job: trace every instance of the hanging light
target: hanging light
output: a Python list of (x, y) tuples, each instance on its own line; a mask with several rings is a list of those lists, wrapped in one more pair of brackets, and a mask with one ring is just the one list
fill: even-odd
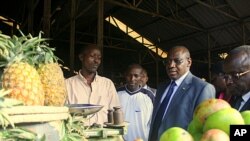
[(228, 55), (228, 53), (219, 53), (218, 56), (223, 59), (225, 59)]

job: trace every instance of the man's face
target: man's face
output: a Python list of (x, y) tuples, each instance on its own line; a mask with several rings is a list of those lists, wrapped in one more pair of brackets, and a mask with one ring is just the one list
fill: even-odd
[(224, 77), (224, 73), (217, 73), (219, 74), (215, 73), (212, 73), (211, 78), (211, 83), (215, 86), (216, 92), (225, 92), (226, 90), (226, 82)]
[(127, 73), (125, 77), (127, 84), (127, 86), (130, 91), (134, 91), (139, 89), (140, 88), (141, 80), (141, 75), (142, 69), (138, 68), (133, 68), (128, 72)]
[(82, 63), (82, 68), (84, 68), (87, 72), (94, 73), (95, 73), (100, 65), (101, 61), (101, 54), (100, 50), (96, 49), (90, 49), (84, 53), (80, 54), (79, 56), (80, 60)]
[(166, 70), (168, 75), (170, 79), (176, 80), (180, 78), (182, 76), (189, 70), (192, 62), (190, 57), (189, 59), (186, 54), (187, 53), (184, 53), (182, 48), (174, 48), (172, 51), (171, 49), (168, 55), (169, 55), (167, 59), (166, 66)]
[[(227, 88), (229, 95), (236, 95), (240, 96), (246, 94), (250, 89), (250, 73), (246, 72), (250, 69), (249, 66), (250, 65), (246, 65), (249, 60), (245, 59), (247, 58), (247, 55), (246, 54), (242, 52), (235, 55), (229, 56), (226, 60), (223, 66), (223, 69), (225, 73), (225, 77)], [(244, 73), (245, 72), (247, 73)]]
[(146, 85), (148, 80), (148, 76), (147, 75), (143, 73), (141, 76), (141, 83), (142, 87)]

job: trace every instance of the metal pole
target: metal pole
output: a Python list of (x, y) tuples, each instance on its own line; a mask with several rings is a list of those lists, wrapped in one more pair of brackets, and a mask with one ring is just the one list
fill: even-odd
[[(43, 30), (45, 34), (46, 37), (50, 37), (50, 21), (51, 7), (51, 0), (44, 0), (44, 6), (43, 21)], [(32, 8), (33, 10), (33, 7)]]
[(70, 71), (73, 75), (74, 70), (75, 54), (75, 16), (76, 2), (75, 0), (71, 0), (71, 8), (70, 23)]
[(211, 70), (210, 72), (211, 64), (211, 48), (210, 39), (210, 35), (208, 32), (207, 36), (208, 50), (208, 70), (209, 74), (208, 72), (209, 78), (209, 82), (211, 82)]
[[(104, 0), (98, 0), (98, 13), (97, 11), (98, 17), (98, 22), (97, 26), (98, 30), (97, 33), (98, 31), (97, 35), (98, 33), (97, 40), (97, 45), (100, 49), (103, 56), (103, 18), (104, 4)], [(99, 69), (100, 74), (103, 73), (103, 59), (104, 55), (102, 58), (102, 62)]]
[(28, 7), (28, 12), (29, 10), (28, 15), (28, 33), (31, 33), (33, 36), (33, 27), (34, 13), (34, 9), (33, 11), (34, 7), (34, 1), (33, 0), (29, 0)]
[(246, 39), (245, 30), (245, 26), (243, 22), (242, 25), (242, 41), (244, 46), (246, 43)]

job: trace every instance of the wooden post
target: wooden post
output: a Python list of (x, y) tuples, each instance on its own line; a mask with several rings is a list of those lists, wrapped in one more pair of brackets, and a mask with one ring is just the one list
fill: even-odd
[(45, 37), (50, 37), (50, 22), (51, 8), (51, 0), (44, 0), (44, 6), (43, 21), (43, 32), (45, 33)]
[(76, 2), (75, 0), (71, 0), (71, 8), (70, 23), (70, 71), (73, 75), (74, 70), (75, 54), (75, 16)]
[(98, 13), (97, 11), (98, 16), (98, 20), (97, 29), (98, 29), (97, 33), (98, 31), (97, 36), (97, 45), (100, 49), (102, 54), (103, 57), (102, 57), (102, 62), (99, 68), (99, 71), (101, 75), (103, 72), (103, 58), (104, 57), (103, 52), (103, 18), (104, 14), (103, 16), (104, 6), (104, 0), (98, 0)]

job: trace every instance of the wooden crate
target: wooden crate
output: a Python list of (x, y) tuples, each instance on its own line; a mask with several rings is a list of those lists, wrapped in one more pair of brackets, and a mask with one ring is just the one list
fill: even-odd
[(26, 123), (43, 122), (47, 122), (51, 121), (64, 120), (68, 118), (69, 116), (69, 111), (68, 107), (63, 107), (45, 106), (16, 106), (14, 107), (1, 109), (1, 111), (6, 112), (10, 117), (10, 119), (14, 124), (19, 123)]
[(69, 111), (68, 107), (64, 107), (44, 106), (14, 106), (16, 107), (6, 108), (2, 108), (1, 111), (6, 113), (9, 115), (10, 119), (15, 125), (15, 126), (25, 128), (36, 133), (41, 136), (44, 135), (46, 136), (46, 140), (51, 141), (58, 141), (60, 140), (61, 128), (64, 120), (68, 119), (69, 117)]

